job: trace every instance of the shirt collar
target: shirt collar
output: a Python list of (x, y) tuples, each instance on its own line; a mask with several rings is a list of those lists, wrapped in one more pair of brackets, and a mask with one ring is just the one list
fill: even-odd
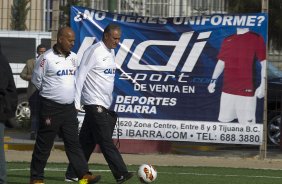
[(101, 41), (102, 46), (107, 50), (110, 52), (111, 52), (111, 49), (110, 49), (105, 45), (103, 41)]
[(72, 53), (69, 52), (65, 55), (67, 56), (65, 56), (59, 52), (58, 48), (56, 47), (58, 47), (56, 43), (53, 47), (53, 50), (55, 54), (60, 56), (61, 57), (66, 57), (66, 58)]

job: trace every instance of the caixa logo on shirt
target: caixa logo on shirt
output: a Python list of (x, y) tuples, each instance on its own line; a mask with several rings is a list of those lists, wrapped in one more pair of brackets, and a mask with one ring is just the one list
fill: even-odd
[(75, 75), (75, 70), (71, 69), (66, 69), (62, 70), (58, 70), (57, 72), (57, 76), (73, 75)]
[(117, 69), (106, 69), (105, 71), (104, 69), (104, 74), (115, 74), (115, 70)]

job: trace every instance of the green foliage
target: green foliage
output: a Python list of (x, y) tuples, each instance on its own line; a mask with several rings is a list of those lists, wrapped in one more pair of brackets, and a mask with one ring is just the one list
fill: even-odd
[(71, 11), (70, 13), (70, 7), (73, 6), (82, 6), (83, 4), (82, 0), (68, 0), (66, 5), (64, 6), (60, 6), (61, 13), (61, 17), (60, 24), (66, 26), (70, 26), (70, 22), (69, 20)]
[[(274, 48), (274, 49), (281, 50), (282, 48), (282, 17), (282, 1), (280, 0), (269, 0), (269, 19), (268, 38)], [(261, 0), (228, 0), (227, 2), (228, 4), (229, 12), (232, 13), (257, 13), (261, 12)]]
[(229, 12), (232, 13), (256, 13), (261, 12), (261, 0), (228, 0), (228, 4)]
[(277, 50), (281, 50), (282, 48), (282, 1), (280, 0), (270, 0), (269, 3), (270, 4), (269, 7), (269, 40), (271, 40), (273, 45)]
[(26, 30), (26, 28), (27, 28), (25, 23), (26, 21), (27, 15), (30, 9), (30, 5), (28, 8), (28, 4), (30, 3), (30, 0), (14, 0), (13, 3), (13, 5), (11, 7), (11, 16), (12, 14), (11, 21), (11, 28), (14, 30)]

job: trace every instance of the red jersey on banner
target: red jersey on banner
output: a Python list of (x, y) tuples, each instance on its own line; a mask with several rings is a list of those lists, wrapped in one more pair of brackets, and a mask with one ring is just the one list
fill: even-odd
[(266, 51), (265, 44), (263, 38), (258, 34), (250, 31), (243, 34), (235, 34), (228, 37), (224, 39), (223, 43), (218, 56), (218, 59), (224, 61), (225, 65), (224, 70), (223, 92), (236, 95), (249, 96), (253, 96), (255, 91), (254, 86), (254, 67), (255, 61), (262, 61), (266, 59)]

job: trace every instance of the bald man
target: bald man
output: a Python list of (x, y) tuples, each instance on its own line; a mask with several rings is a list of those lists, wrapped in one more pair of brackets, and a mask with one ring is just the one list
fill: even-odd
[(58, 31), (57, 38), (57, 43), (49, 50), (39, 57), (36, 63), (33, 75), (32, 76), (32, 82), (39, 91), (41, 105), (40, 114), (40, 122), (32, 157), (30, 168), (30, 184), (44, 184), (44, 169), (53, 146), (54, 140), (57, 134), (61, 135), (64, 142), (66, 154), (78, 177), (80, 183), (88, 184), (97, 183), (101, 177), (100, 175), (92, 175), (89, 171), (88, 164), (80, 147), (78, 135), (78, 129), (77, 112), (74, 104), (75, 84), (75, 76), (78, 65), (77, 55), (71, 51), (72, 47), (74, 46), (75, 34), (70, 27), (63, 27)]

